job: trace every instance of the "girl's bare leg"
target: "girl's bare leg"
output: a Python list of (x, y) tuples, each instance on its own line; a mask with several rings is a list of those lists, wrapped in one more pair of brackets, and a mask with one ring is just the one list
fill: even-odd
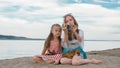
[(72, 59), (64, 57), (65, 58), (61, 58), (60, 63), (63, 64), (71, 64), (72, 63)]
[(39, 63), (42, 64), (46, 62), (40, 57), (34, 56), (33, 58), (35, 62), (35, 63)]
[(100, 60), (96, 60), (98, 59), (91, 58), (90, 61), (91, 59), (91, 63), (96, 64), (101, 64), (103, 62)]
[(87, 59), (83, 59), (81, 56), (75, 55), (72, 60), (72, 65), (79, 65), (86, 64), (91, 62), (91, 60)]
[(46, 63), (51, 64), (52, 64), (56, 61), (50, 60), (46, 60)]

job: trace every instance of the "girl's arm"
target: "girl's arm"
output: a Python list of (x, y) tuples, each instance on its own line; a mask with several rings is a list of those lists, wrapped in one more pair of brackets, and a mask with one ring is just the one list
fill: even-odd
[(79, 34), (79, 33), (76, 32), (76, 31), (78, 27), (74, 25), (72, 30), (74, 35), (75, 35), (76, 39), (80, 42), (82, 41), (82, 39)]
[(44, 49), (42, 51), (41, 55), (45, 55), (47, 48), (45, 46)]
[(76, 32), (75, 31), (75, 35), (78, 41), (81, 42), (82, 40), (78, 33)]
[(64, 42), (67, 43), (68, 43), (68, 31), (65, 25), (62, 25), (62, 28), (64, 32)]
[(67, 43), (68, 43), (68, 32), (64, 32), (64, 42)]

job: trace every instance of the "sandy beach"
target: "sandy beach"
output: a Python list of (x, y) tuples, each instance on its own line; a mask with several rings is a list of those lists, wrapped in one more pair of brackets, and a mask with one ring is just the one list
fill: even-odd
[(98, 65), (94, 64), (88, 64), (77, 66), (68, 65), (64, 65), (58, 64), (60, 65), (48, 64), (38, 64), (34, 63), (33, 59), (31, 58), (33, 57), (21, 57), (12, 59), (8, 59), (0, 60), (0, 68), (120, 68), (120, 48), (115, 48), (117, 49), (112, 49), (100, 51), (95, 51), (87, 52), (89, 58), (90, 57), (94, 57), (95, 58), (103, 61), (103, 63)]

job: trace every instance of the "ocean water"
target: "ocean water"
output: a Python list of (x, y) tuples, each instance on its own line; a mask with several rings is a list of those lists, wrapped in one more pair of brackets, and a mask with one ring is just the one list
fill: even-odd
[[(33, 56), (37, 54), (40, 54), (43, 48), (44, 42), (44, 40), (0, 40), (0, 59), (9, 59), (13, 58), (22, 57)], [(84, 46), (84, 50), (87, 51), (98, 51), (103, 50), (116, 48), (120, 48), (120, 41), (85, 41)]]

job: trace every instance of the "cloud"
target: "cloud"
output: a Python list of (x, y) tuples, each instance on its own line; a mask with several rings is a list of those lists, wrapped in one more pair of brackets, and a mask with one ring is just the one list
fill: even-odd
[(16, 5), (14, 4), (25, 6), (32, 6), (30, 5), (34, 6), (38, 6), (43, 7), (45, 8), (49, 6), (49, 7), (53, 7), (53, 6), (57, 5), (56, 2), (56, 0), (50, 0), (46, 2), (45, 0), (5, 0), (0, 2), (4, 3), (8, 2), (6, 3), (10, 2), (8, 3), (12, 4)]
[(19, 11), (21, 7), (16, 5), (17, 6), (10, 6), (2, 7), (0, 10), (0, 12), (14, 12)]
[(63, 0), (65, 1), (61, 0), (59, 1), (61, 2), (65, 2), (63, 3), (62, 4), (66, 3), (64, 4), (76, 4), (74, 3), (80, 4), (84, 3), (89, 4), (101, 5), (101, 6), (106, 8), (115, 9), (119, 7), (120, 7), (120, 1), (118, 0)]
[[(1, 17), (3, 18), (0, 18), (0, 22), (1, 20), (0, 24), (1, 28), (0, 26), (1, 30), (0, 28), (0, 33), (5, 35), (9, 35), (22, 36), (34, 38), (40, 38), (38, 37), (42, 38), (46, 37), (48, 33), (50, 28), (50, 24), (40, 23), (30, 23), (24, 20), (17, 19), (13, 19), (5, 18)], [(45, 27), (46, 25), (46, 29)]]
[[(49, 19), (53, 18), (57, 17), (55, 15), (54, 17), (55, 13), (53, 14), (53, 11), (58, 11), (56, 10), (57, 8), (57, 4), (54, 3), (55, 0), (53, 1), (51, 1), (48, 3), (43, 0), (40, 1), (38, 0), (34, 2), (34, 0), (27, 1), (19, 0), (21, 1), (12, 0), (8, 1), (9, 3), (9, 4), (4, 1), (3, 3), (2, 1), (2, 6), (0, 7), (1, 9), (0, 10), (0, 14), (5, 17), (13, 18), (17, 18), (22, 19), (33, 22), (41, 22), (41, 20), (47, 19), (51, 18)], [(26, 5), (23, 5), (23, 1), (25, 4)], [(48, 16), (50, 15), (51, 17)], [(52, 9), (53, 7), (54, 9)], [(52, 14), (50, 14), (51, 12)], [(55, 5), (55, 8), (54, 7)]]
[[(120, 23), (119, 17), (120, 19), (120, 13), (118, 8), (116, 9), (111, 9), (105, 8), (100, 5), (90, 4), (80, 3), (82, 4), (77, 3), (71, 4), (65, 4), (57, 3), (60, 1), (56, 0), (49, 0), (49, 2), (47, 2), (44, 0), (35, 0), (37, 1), (31, 0), (9, 0), (5, 0), (1, 2), (0, 3), (0, 33), (2, 34), (19, 35), (29, 37), (37, 37), (35, 38), (41, 37), (45, 38), (47, 36), (50, 29), (50, 26), (55, 23), (63, 24), (63, 16), (68, 13), (72, 13), (74, 15), (80, 26), (79, 28), (83, 29), (85, 33), (86, 37), (84, 38), (89, 39), (103, 39), (100, 37), (104, 36), (104, 39), (112, 38), (116, 39), (120, 35), (119, 28), (120, 24), (119, 21)], [(109, 37), (112, 36), (114, 37)], [(8, 29), (5, 29), (6, 28)]]

